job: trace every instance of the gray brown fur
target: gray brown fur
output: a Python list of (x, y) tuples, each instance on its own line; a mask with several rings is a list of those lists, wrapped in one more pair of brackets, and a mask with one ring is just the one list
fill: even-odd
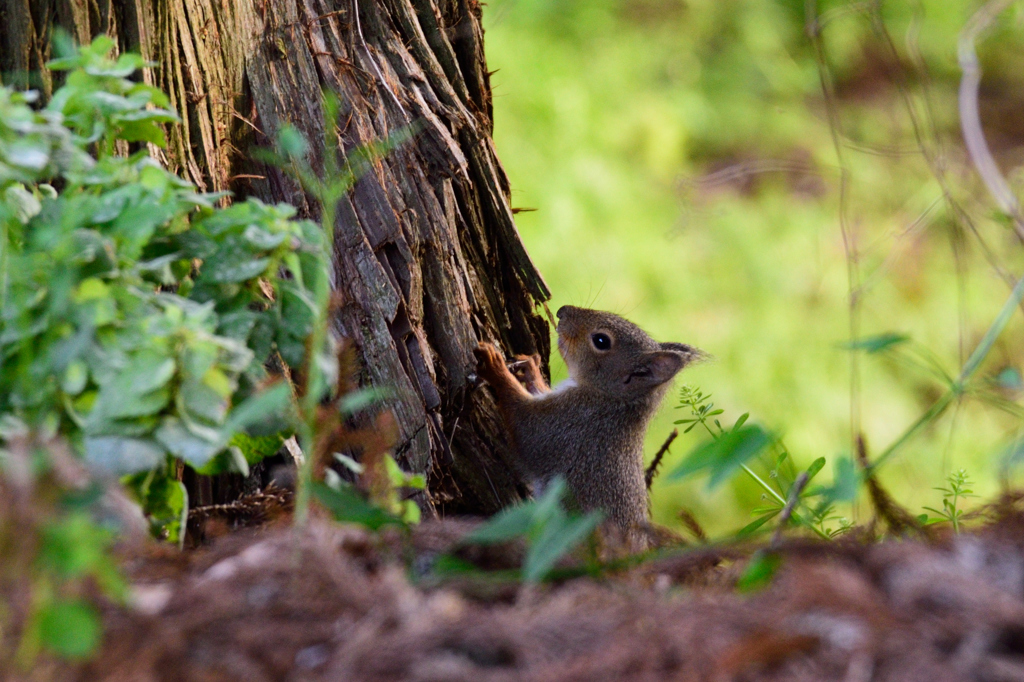
[[(648, 499), (644, 476), (642, 445), (647, 427), (667, 391), (672, 379), (683, 367), (703, 357), (703, 352), (685, 344), (656, 342), (635, 324), (611, 313), (567, 306), (558, 310), (558, 347), (568, 367), (570, 380), (551, 391), (540, 374), (538, 358), (518, 356), (517, 370), (522, 383), (509, 371), (499, 350), (489, 343), (481, 343), (476, 351), (480, 374), (494, 389), (498, 404), (509, 429), (523, 475), (543, 483), (558, 475), (564, 476), (577, 504), (585, 511), (601, 509), (613, 523), (628, 534), (647, 523)], [(611, 341), (607, 351), (596, 347), (599, 333)]]

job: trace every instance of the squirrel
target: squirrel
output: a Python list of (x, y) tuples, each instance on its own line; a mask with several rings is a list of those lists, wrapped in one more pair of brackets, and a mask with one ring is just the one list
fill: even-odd
[(515, 364), (524, 377), (521, 384), (508, 368), (499, 349), (484, 341), (475, 349), (480, 377), (493, 388), (499, 410), (509, 430), (521, 472), (542, 485), (556, 476), (563, 475), (577, 506), (584, 511), (600, 510), (628, 538), (647, 526), (649, 510), (642, 452), (645, 431), (676, 374), (686, 366), (707, 356), (702, 351), (683, 343), (658, 343), (636, 325), (612, 313), (564, 305), (557, 312), (558, 348), (568, 367), (569, 379), (549, 389), (540, 371), (540, 356), (517, 356)]

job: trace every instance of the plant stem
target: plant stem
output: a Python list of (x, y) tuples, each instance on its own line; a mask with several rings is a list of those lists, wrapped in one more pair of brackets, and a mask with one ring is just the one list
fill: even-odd
[(914, 436), (918, 431), (938, 417), (949, 405), (955, 396), (954, 391), (948, 391), (895, 441), (874, 460), (866, 472), (866, 476), (873, 476), (878, 467)]
[(325, 344), (330, 314), (330, 280), (329, 269), (332, 265), (334, 222), (337, 201), (341, 198), (338, 192), (318, 182), (315, 186), (317, 197), (321, 202), (324, 239), (324, 252), (327, 256), (327, 271), (317, 278), (316, 300), (320, 309), (310, 341), (305, 390), (298, 407), (301, 420), (299, 440), (304, 456), (298, 472), (294, 518), (296, 526), (303, 527), (307, 523), (314, 461), (317, 456), (315, 449), (316, 418), (321, 396), (322, 373), (318, 355)]
[[(744, 463), (741, 466), (745, 472), (749, 475), (766, 491), (778, 502), (785, 507), (787, 501), (766, 482)], [(815, 532), (820, 537), (826, 540), (830, 540), (829, 535), (811, 523), (795, 512), (790, 516), (800, 524)]]
[(765, 481), (761, 478), (746, 464), (742, 464), (741, 466), (745, 472), (749, 475), (780, 504), (785, 505), (787, 501)]

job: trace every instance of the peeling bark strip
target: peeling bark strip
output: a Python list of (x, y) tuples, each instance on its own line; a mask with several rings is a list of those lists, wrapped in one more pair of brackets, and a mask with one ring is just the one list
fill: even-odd
[[(7, 0), (0, 0), (0, 70), (5, 81), (23, 83), (30, 72), (35, 86), (50, 94), (54, 84), (38, 80), (40, 67), (49, 57), (53, 27), (62, 26), (81, 42), (103, 32), (113, 36), (122, 50), (136, 50), (157, 64), (144, 77), (167, 92), (186, 123), (172, 133), (162, 159), (206, 191), (233, 189), (238, 196), (290, 202), (315, 220), (320, 213), (295, 183), (277, 170), (253, 163), (245, 153), (256, 144), (266, 145), (283, 124), (292, 123), (312, 142), (311, 165), (321, 169), (325, 126), (319, 92), (325, 87), (338, 93), (343, 107), (338, 124), (346, 151), (415, 124), (421, 130), (414, 139), (375, 164), (338, 208), (335, 244), (336, 286), (343, 302), (333, 322), (336, 332), (355, 341), (363, 359), (362, 383), (387, 387), (402, 439), (397, 454), (408, 468), (429, 474), (428, 501), (443, 511), (489, 513), (517, 499), (522, 489), (508, 459), (500, 418), (485, 392), (471, 390), (467, 378), (476, 365), (471, 350), (481, 338), (499, 343), (508, 352), (550, 354), (548, 326), (535, 310), (550, 294), (522, 245), (509, 207), (509, 185), (493, 146), (490, 86), (482, 48), (481, 10), (475, 0)], [(205, 505), (226, 500), (195, 500)]]

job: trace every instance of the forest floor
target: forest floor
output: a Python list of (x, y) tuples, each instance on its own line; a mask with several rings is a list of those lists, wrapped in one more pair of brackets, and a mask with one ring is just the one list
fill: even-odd
[(781, 565), (767, 586), (744, 594), (735, 587), (755, 548), (693, 545), (618, 571), (528, 587), (475, 573), (431, 579), (438, 557), (451, 550), (492, 569), (516, 560), (517, 547), (493, 548), (467, 556), (457, 541), (473, 523), (457, 520), (424, 522), (408, 536), (313, 519), (302, 532), (282, 522), (225, 534), (207, 546), (183, 552), (148, 545), (125, 558), (134, 594), (129, 606), (107, 608), (104, 648), (92, 662), (72, 669), (51, 669), (48, 679), (151, 681), (278, 680), (415, 681), (581, 680), (928, 680), (1024, 680), (1024, 503), (1008, 496), (967, 532), (914, 540), (866, 541), (867, 530), (834, 542), (783, 541), (774, 548)]

